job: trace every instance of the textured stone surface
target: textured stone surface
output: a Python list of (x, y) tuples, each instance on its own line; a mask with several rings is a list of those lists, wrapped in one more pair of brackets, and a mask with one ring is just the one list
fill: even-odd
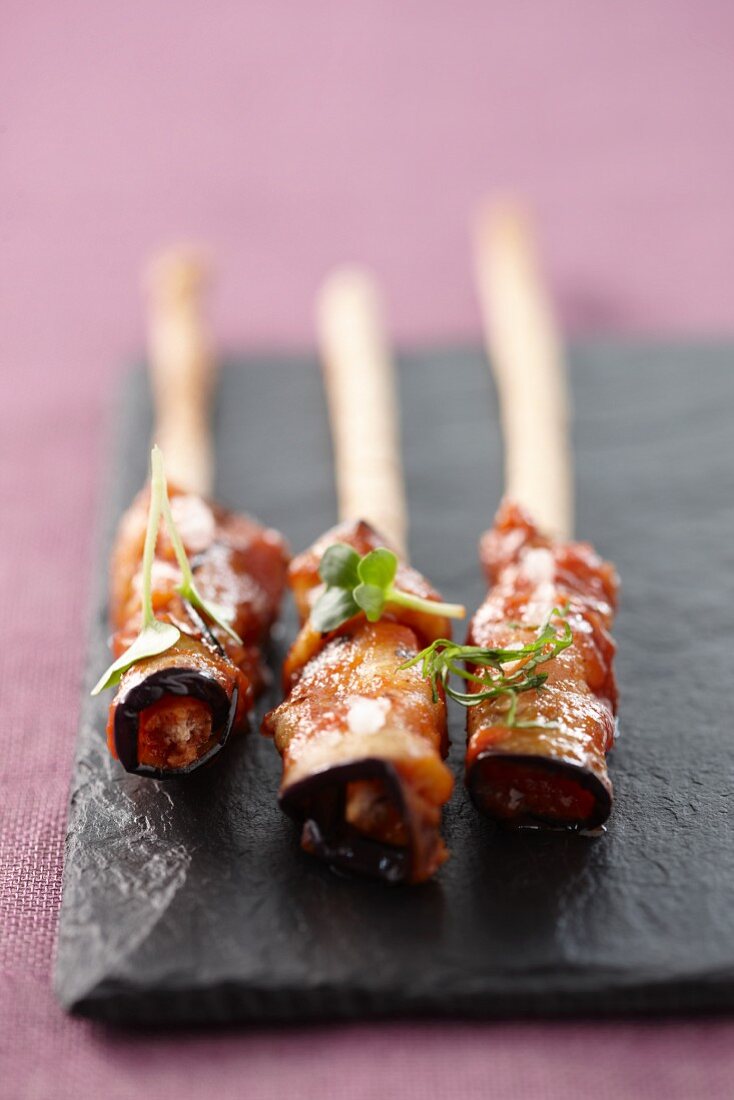
[[(445, 818), (452, 858), (430, 885), (403, 890), (339, 877), (300, 853), (294, 829), (274, 805), (280, 763), (271, 744), (252, 731), (205, 773), (179, 784), (158, 784), (129, 777), (108, 757), (103, 740), (106, 701), (85, 699), (73, 783), (56, 982), (63, 1004), (100, 1018), (141, 1022), (266, 1019), (428, 1012), (482, 1014), (705, 1010), (734, 1006), (734, 850), (728, 806), (732, 785), (729, 657), (734, 601), (734, 514), (730, 451), (734, 380), (729, 351), (597, 346), (577, 350), (574, 371), (579, 532), (618, 563), (624, 587), (618, 626), (621, 736), (611, 764), (618, 800), (606, 834), (597, 838), (533, 831), (505, 833), (477, 817), (459, 783)], [(495, 398), (480, 355), (454, 351), (411, 358), (401, 368), (413, 560), (449, 596), (475, 605), (484, 593), (476, 558), (476, 537), (489, 522), (502, 488)], [(299, 549), (335, 518), (328, 436), (318, 373), (312, 363), (264, 361), (233, 366), (222, 378), (218, 423), (219, 497), (277, 525)], [(126, 390), (101, 549), (87, 680), (90, 686), (106, 662), (104, 568), (112, 524), (145, 475), (150, 424), (145, 387), (138, 376)], [(460, 776), (464, 717), (454, 711), (452, 765)], [(289, 608), (283, 631), (290, 638), (294, 620)]]

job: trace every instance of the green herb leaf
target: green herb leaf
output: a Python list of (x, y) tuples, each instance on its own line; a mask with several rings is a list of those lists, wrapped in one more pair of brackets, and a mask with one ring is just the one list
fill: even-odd
[(369, 622), (376, 622), (381, 618), (388, 603), (398, 604), (423, 613), (443, 617), (464, 618), (466, 609), (461, 605), (443, 603), (402, 592), (394, 586), (398, 568), (398, 559), (395, 553), (387, 548), (379, 547), (360, 557), (356, 550), (344, 543), (335, 543), (324, 552), (319, 571), (326, 588), (316, 601), (311, 612), (311, 624), (322, 633), (335, 629), (363, 609)]
[(174, 646), (180, 637), (180, 631), (172, 624), (156, 620), (145, 627), (126, 651), (110, 665), (92, 690), (91, 695), (96, 696), (104, 690), (116, 686), (125, 672), (136, 663), (164, 652)]
[(346, 588), (354, 588), (360, 581), (358, 570), (360, 559), (358, 552), (352, 547), (343, 543), (336, 543), (329, 547), (325, 552), (321, 560), (319, 571), (321, 579), (329, 586), (334, 586)]
[(358, 566), (359, 579), (366, 585), (378, 587), (385, 592), (391, 586), (397, 573), (398, 561), (396, 554), (385, 548), (377, 548), (366, 555), (359, 561)]
[(203, 598), (196, 587), (195, 583), (192, 578), (188, 583), (184, 582), (178, 588), (179, 594), (200, 612), (211, 620), (229, 635), (236, 642), (242, 645), (242, 640), (232, 627), (233, 612), (228, 608)]
[(386, 599), (384, 588), (375, 584), (361, 583), (354, 590), (353, 597), (358, 606), (365, 612), (368, 621), (373, 622), (379, 621), (385, 606)]
[[(573, 643), (573, 633), (568, 622), (563, 616), (568, 610), (554, 608), (545, 623), (539, 627), (537, 636), (531, 643), (503, 648), (488, 648), (459, 645), (448, 639), (439, 639), (399, 667), (403, 670), (420, 664), (422, 676), (430, 681), (434, 700), (438, 699), (440, 689), (463, 706), (472, 707), (485, 700), (507, 697), (508, 707), (504, 717), (504, 725), (517, 728), (552, 728), (541, 722), (524, 722), (516, 718), (517, 700), (519, 695), (530, 690), (542, 690), (548, 675), (546, 671), (536, 671)], [(473, 691), (463, 691), (451, 685), (451, 675), (475, 686)], [(507, 670), (506, 665), (514, 666)]]
[(358, 613), (360, 609), (354, 599), (352, 592), (348, 589), (336, 587), (329, 587), (318, 599), (311, 612), (311, 622), (314, 628), (321, 633), (326, 633), (337, 628)]
[(142, 625), (139, 635), (127, 650), (110, 665), (90, 693), (95, 696), (107, 688), (116, 686), (126, 670), (139, 661), (160, 654), (175, 645), (180, 636), (180, 631), (173, 625), (156, 619), (152, 601), (152, 570), (159, 527), (162, 504), (166, 483), (156, 476), (156, 453), (160, 456), (159, 448), (154, 448), (151, 457), (151, 491), (143, 554), (142, 599)]

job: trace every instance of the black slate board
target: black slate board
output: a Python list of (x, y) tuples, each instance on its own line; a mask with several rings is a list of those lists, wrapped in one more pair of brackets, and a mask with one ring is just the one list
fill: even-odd
[[(731, 651), (734, 634), (734, 494), (733, 475), (734, 348), (594, 345), (573, 355), (579, 530), (619, 565), (624, 597), (618, 621), (621, 737), (611, 765), (618, 799), (606, 834), (598, 838), (536, 831), (504, 832), (477, 816), (460, 783), (447, 811), (445, 833), (453, 855), (434, 882), (418, 888), (393, 887), (341, 877), (300, 853), (294, 828), (275, 807), (279, 760), (273, 746), (256, 732), (234, 744), (210, 770), (182, 783), (157, 784), (128, 776), (108, 757), (103, 738), (107, 700), (84, 699), (72, 792), (56, 978), (58, 996), (74, 1012), (115, 1021), (160, 1023), (436, 1013), (481, 1015), (707, 1011), (734, 1007), (734, 842), (729, 807), (732, 789)], [(496, 400), (480, 354), (450, 351), (405, 358), (400, 369), (413, 559), (447, 595), (474, 607), (483, 594), (475, 546), (499, 499), (502, 481)], [(335, 520), (330, 448), (319, 374), (314, 362), (264, 360), (232, 365), (221, 378), (217, 424), (219, 497), (281, 528), (298, 549)], [(90, 687), (106, 661), (105, 564), (113, 523), (145, 477), (151, 413), (142, 373), (125, 387), (98, 574), (86, 682)], [(453, 712), (451, 765), (460, 777), (464, 715)], [(289, 606), (282, 634), (292, 638), (295, 620)]]

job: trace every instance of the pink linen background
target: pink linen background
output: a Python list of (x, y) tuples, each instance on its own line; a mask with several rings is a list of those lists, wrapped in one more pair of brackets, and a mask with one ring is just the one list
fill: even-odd
[(212, 312), (219, 340), (232, 347), (301, 346), (310, 342), (314, 287), (330, 263), (352, 257), (372, 263), (385, 284), (394, 331), (403, 342), (478, 337), (465, 235), (469, 208), (486, 189), (519, 188), (535, 202), (543, 227), (548, 271), (564, 321), (571, 332), (698, 334), (731, 332), (734, 315), (734, 144), (732, 140), (734, 6), (698, 0), (555, 0), (490, 3), (477, 0), (334, 0), (51, 2), (4, 1), (0, 34), (0, 577), (4, 601), (1, 644), (0, 869), (0, 1095), (4, 1098), (253, 1097), (503, 1097), (721, 1097), (733, 1095), (734, 1023), (665, 1022), (357, 1025), (141, 1039), (63, 1017), (48, 989), (59, 898), (66, 800), (77, 716), (91, 542), (111, 382), (140, 347), (139, 268), (152, 247), (182, 235), (209, 244), (222, 276)]

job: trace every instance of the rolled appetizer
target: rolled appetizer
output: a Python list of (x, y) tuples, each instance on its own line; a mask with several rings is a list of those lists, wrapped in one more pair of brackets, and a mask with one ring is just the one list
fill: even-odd
[(333, 865), (394, 882), (420, 882), (430, 877), (448, 856), (440, 833), (441, 811), (453, 788), (452, 776), (443, 760), (448, 749), (445, 699), (441, 693), (434, 693), (416, 668), (402, 668), (424, 646), (451, 629), (446, 613), (456, 614), (456, 607), (440, 604), (438, 595), (420, 574), (400, 561), (367, 523), (357, 521), (327, 532), (312, 548), (292, 561), (289, 577), (303, 625), (284, 665), (285, 700), (265, 717), (264, 730), (273, 736), (284, 763), (279, 797), (281, 808), (302, 826), (301, 847)]
[[(502, 670), (508, 689), (488, 692), (481, 668), (468, 653), (469, 670), (480, 678), (469, 681), (469, 690), (481, 700), (467, 710), (466, 782), (475, 805), (490, 816), (517, 824), (541, 823), (592, 828), (606, 821), (611, 808), (612, 788), (605, 759), (614, 742), (617, 693), (613, 664), (615, 645), (610, 633), (617, 598), (618, 580), (614, 566), (602, 560), (588, 543), (556, 541), (541, 534), (523, 509), (506, 500), (481, 544), (481, 560), (491, 586), (486, 599), (471, 621), (467, 645), (505, 654)], [(512, 658), (516, 649), (525, 650), (520, 657)]]
[(318, 325), (330, 417), (341, 523), (293, 561), (288, 575), (303, 625), (284, 665), (285, 700), (266, 717), (263, 730), (272, 735), (283, 760), (280, 805), (300, 826), (302, 848), (334, 866), (393, 882), (420, 883), (431, 876), (448, 855), (440, 833), (441, 811), (452, 790), (452, 777), (443, 760), (448, 748), (444, 694), (433, 691), (416, 669), (402, 667), (429, 642), (449, 630), (449, 616), (463, 616), (464, 608), (445, 604), (421, 575), (407, 565), (404, 547), (407, 522), (399, 440), (399, 414), (391, 358), (384, 333), (378, 292), (373, 279), (364, 271), (348, 267), (330, 275), (319, 298)]
[(214, 469), (209, 410), (217, 371), (203, 317), (202, 299), (205, 271), (199, 256), (186, 247), (157, 256), (149, 271), (149, 363), (155, 410), (155, 437), (163, 442), (173, 487), (169, 492), (160, 448), (152, 448), (150, 481), (121, 520), (111, 557), (110, 608), (114, 661), (93, 691), (118, 687), (109, 711), (107, 734), (110, 751), (129, 772), (161, 780), (190, 774), (220, 752), (232, 732), (243, 729), (265, 673), (260, 652), (276, 616), (285, 583), (288, 555), (283, 538), (245, 515), (237, 515), (210, 501)]
[[(151, 551), (150, 518), (155, 506), (157, 470), (154, 451), (153, 489), (143, 489), (120, 523), (111, 561), (110, 598), (113, 654), (121, 664), (97, 688), (120, 684), (110, 707), (107, 731), (109, 749), (128, 771), (157, 778), (171, 778), (192, 771), (221, 751), (231, 733), (244, 729), (254, 698), (265, 680), (261, 650), (277, 615), (284, 586), (288, 558), (284, 540), (274, 531), (263, 527), (247, 516), (235, 514), (194, 494), (171, 490), (168, 526), (158, 531)], [(149, 643), (138, 644), (146, 630)], [(162, 652), (152, 652), (170, 641)]]
[[(589, 543), (572, 541), (574, 501), (568, 389), (562, 345), (541, 274), (531, 218), (519, 202), (485, 203), (478, 218), (475, 242), (477, 281), (489, 358), (497, 385), (504, 436), (506, 497), (481, 545), (481, 558), (490, 586), (486, 599), (473, 618), (464, 652), (452, 654), (453, 668), (463, 659), (465, 688), (461, 701), (468, 705), (467, 786), (479, 810), (510, 823), (595, 828), (607, 819), (613, 802), (606, 757), (615, 739), (617, 695), (613, 666), (615, 647), (610, 633), (619, 585), (614, 566), (600, 558)], [(434, 660), (446, 667), (446, 649)]]

